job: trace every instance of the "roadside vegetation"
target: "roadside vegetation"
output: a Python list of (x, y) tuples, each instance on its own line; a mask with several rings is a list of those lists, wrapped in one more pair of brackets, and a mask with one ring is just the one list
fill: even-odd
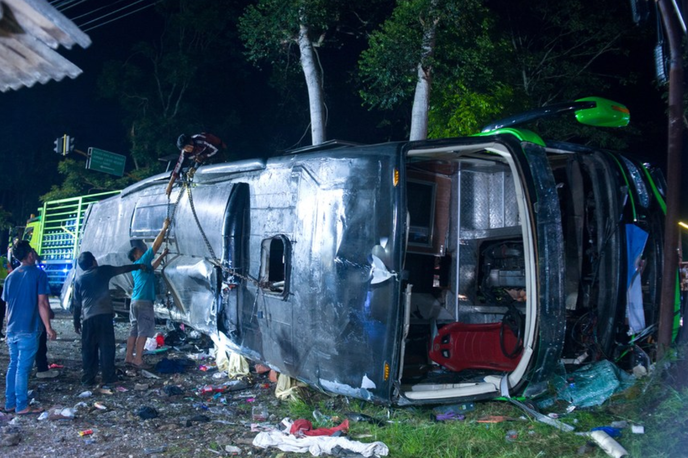
[[(435, 406), (406, 408), (389, 408), (359, 401), (348, 401), (341, 397), (331, 397), (311, 391), (302, 392), (299, 400), (290, 402), (284, 415), (292, 419), (305, 418), (312, 422), (314, 428), (336, 426), (352, 412), (365, 415), (354, 422), (350, 414), (350, 438), (364, 442), (381, 441), (389, 447), (391, 457), (402, 458), (555, 457), (602, 457), (607, 455), (587, 437), (580, 434), (597, 427), (609, 426), (615, 422), (625, 422), (626, 426), (616, 440), (634, 457), (653, 458), (671, 458), (685, 456), (688, 449), (688, 390), (685, 373), (679, 369), (685, 362), (685, 350), (678, 361), (659, 365), (651, 375), (639, 380), (630, 388), (613, 396), (599, 407), (575, 410), (567, 414), (565, 404), (557, 405), (542, 413), (556, 412), (560, 421), (575, 427), (574, 432), (565, 432), (529, 418), (525, 412), (505, 401), (476, 402), (474, 410), (466, 412), (464, 420), (437, 421), (433, 412)], [(643, 427), (644, 433), (638, 434), (631, 431), (631, 425)], [(499, 422), (489, 423), (483, 421), (490, 418)], [(301, 456), (296, 454), (283, 454), (284, 457)]]

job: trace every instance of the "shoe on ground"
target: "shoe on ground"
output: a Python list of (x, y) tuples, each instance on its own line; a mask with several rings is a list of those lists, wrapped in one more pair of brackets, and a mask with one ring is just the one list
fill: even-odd
[(58, 377), (60, 375), (59, 371), (53, 370), (49, 370), (47, 371), (37, 372), (36, 374), (36, 378), (43, 379), (50, 379)]

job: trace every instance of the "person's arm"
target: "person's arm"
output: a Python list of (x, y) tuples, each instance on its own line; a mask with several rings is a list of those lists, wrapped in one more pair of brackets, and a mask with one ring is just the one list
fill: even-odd
[(51, 327), (50, 318), (50, 313), (51, 311), (48, 299), (48, 295), (43, 294), (39, 294), (38, 297), (39, 312), (42, 320), (45, 327), (47, 336), (49, 340), (55, 340), (57, 335), (56, 331)]
[(149, 268), (145, 264), (141, 263), (142, 264), (133, 264), (121, 266), (101, 266), (101, 268), (107, 267), (109, 269), (107, 272), (108, 282), (110, 278), (119, 275), (137, 270), (141, 270), (145, 271)]
[(74, 329), (77, 334), (80, 334), (81, 330), (81, 318), (82, 304), (79, 287), (75, 284), (73, 293), (72, 297), (72, 301), (73, 319)]
[(170, 179), (166, 188), (166, 195), (169, 196), (171, 192), (173, 186), (176, 180), (179, 178), (181, 169), (186, 156), (185, 155), (185, 151), (181, 149), (180, 155), (176, 164), (171, 173)]
[(165, 234), (169, 226), (170, 222), (171, 221), (167, 218), (163, 221), (163, 226), (153, 243), (152, 248), (153, 253), (156, 253), (160, 248), (164, 240)]
[(152, 263), (153, 270), (157, 269), (158, 267), (161, 263), (166, 255), (167, 255), (169, 251), (166, 247), (163, 251)]

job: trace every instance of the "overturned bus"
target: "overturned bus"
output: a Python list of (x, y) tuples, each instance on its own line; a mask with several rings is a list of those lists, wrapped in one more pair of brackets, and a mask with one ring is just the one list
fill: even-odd
[[(119, 195), (93, 204), (86, 215), (80, 251), (91, 251), (101, 264), (127, 264), (126, 253), (134, 241), (152, 242), (167, 217), (172, 220), (166, 243), (170, 253), (159, 275), (158, 316), (187, 324), (212, 337), (216, 344), (325, 391), (380, 403), (405, 405), (494, 398), (505, 392), (535, 394), (567, 364), (581, 364), (605, 358), (634, 365), (651, 353), (656, 328), (662, 265), (663, 190), (649, 169), (618, 154), (562, 143), (548, 144), (533, 133), (499, 125), (475, 137), (368, 145), (328, 145), (277, 157), (203, 166), (166, 196), (167, 173), (131, 185)], [(603, 117), (609, 101), (598, 99), (574, 106), (576, 112)], [(131, 293), (131, 276), (113, 278), (111, 289), (122, 295)], [(63, 291), (63, 305), (69, 306), (69, 284)]]

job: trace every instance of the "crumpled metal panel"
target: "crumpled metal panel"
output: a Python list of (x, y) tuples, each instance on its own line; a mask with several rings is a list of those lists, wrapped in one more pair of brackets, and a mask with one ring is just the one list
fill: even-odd
[[(180, 201), (170, 201), (164, 194), (164, 181), (158, 180), (159, 185), (151, 187), (139, 187), (137, 193), (128, 192), (92, 205), (85, 220), (80, 251), (92, 251), (100, 264), (125, 265), (132, 262), (126, 257), (135, 239), (150, 245), (159, 232), (166, 217), (171, 217), (173, 221), (164, 244), (170, 251), (165, 267), (160, 271), (158, 315), (173, 317), (203, 332), (216, 332), (216, 296), (218, 292), (217, 270), (191, 210), (187, 192), (182, 192)], [(201, 226), (218, 259), (222, 257), (222, 225), (227, 196), (232, 187), (231, 183), (223, 183), (212, 188), (192, 189), (191, 194), (199, 197), (199, 205), (194, 206)], [(110, 284), (115, 294), (129, 296), (133, 287), (131, 274), (114, 277)], [(175, 300), (168, 304), (168, 298)]]
[[(239, 168), (220, 165), (199, 168), (191, 188), (191, 197), (175, 186), (168, 201), (164, 193), (166, 181), (163, 176), (153, 177), (124, 190), (120, 196), (95, 204), (86, 221), (81, 249), (92, 251), (99, 261), (107, 259), (111, 264), (129, 264), (126, 255), (132, 238), (151, 244), (167, 212), (173, 216), (169, 240), (170, 255), (162, 271), (158, 310), (161, 317), (170, 317), (212, 335), (225, 328), (231, 348), (258, 361), (270, 364), (281, 372), (341, 394), (354, 392), (364, 399), (389, 400), (397, 348), (402, 231), (396, 209), (400, 191), (393, 187), (394, 169), (400, 167), (401, 154), (394, 145), (365, 151), (350, 150), (330, 156), (313, 153), (274, 158), (264, 163), (248, 163)], [(288, 292), (278, 294), (266, 287), (266, 273), (276, 267), (267, 265), (269, 241), (277, 236), (289, 249)], [(226, 222), (236, 216), (229, 203), (238, 183), (248, 186), (245, 225), (237, 224), (242, 240), (228, 239)], [(372, 283), (373, 254), (379, 260), (387, 280), (380, 283)], [(112, 285), (130, 294), (130, 280), (122, 275)], [(226, 261), (230, 249), (241, 272), (229, 271)]]
[[(217, 296), (218, 290), (209, 286), (218, 284), (218, 267), (208, 262), (205, 258), (179, 255), (171, 258), (164, 268), (162, 274), (169, 289), (175, 300), (176, 307), (175, 320), (181, 320), (198, 330), (207, 334), (214, 334), (217, 330)], [(160, 309), (158, 313), (164, 315), (164, 311)]]
[[(384, 182), (391, 187), (393, 157), (348, 152), (332, 157), (310, 155), (281, 158), (269, 164), (264, 172), (249, 182), (251, 190), (251, 229), (249, 239), (249, 277), (260, 278), (262, 260), (257, 256), (265, 239), (279, 234), (287, 235), (292, 244), (291, 269), (292, 287), (286, 300), (250, 283), (243, 292), (240, 333), (242, 348), (256, 349), (264, 361), (281, 362), (280, 371), (339, 393), (360, 392), (363, 398), (388, 397), (390, 380), (382, 385), (385, 357), (390, 362), (395, 342), (384, 338), (397, 312), (398, 277), (381, 285), (371, 286), (371, 255), (375, 247), (389, 269), (398, 271), (400, 259), (395, 259), (394, 240), (396, 229), (389, 189), (379, 189), (380, 175), (387, 177)], [(365, 376), (378, 382), (363, 387)]]

